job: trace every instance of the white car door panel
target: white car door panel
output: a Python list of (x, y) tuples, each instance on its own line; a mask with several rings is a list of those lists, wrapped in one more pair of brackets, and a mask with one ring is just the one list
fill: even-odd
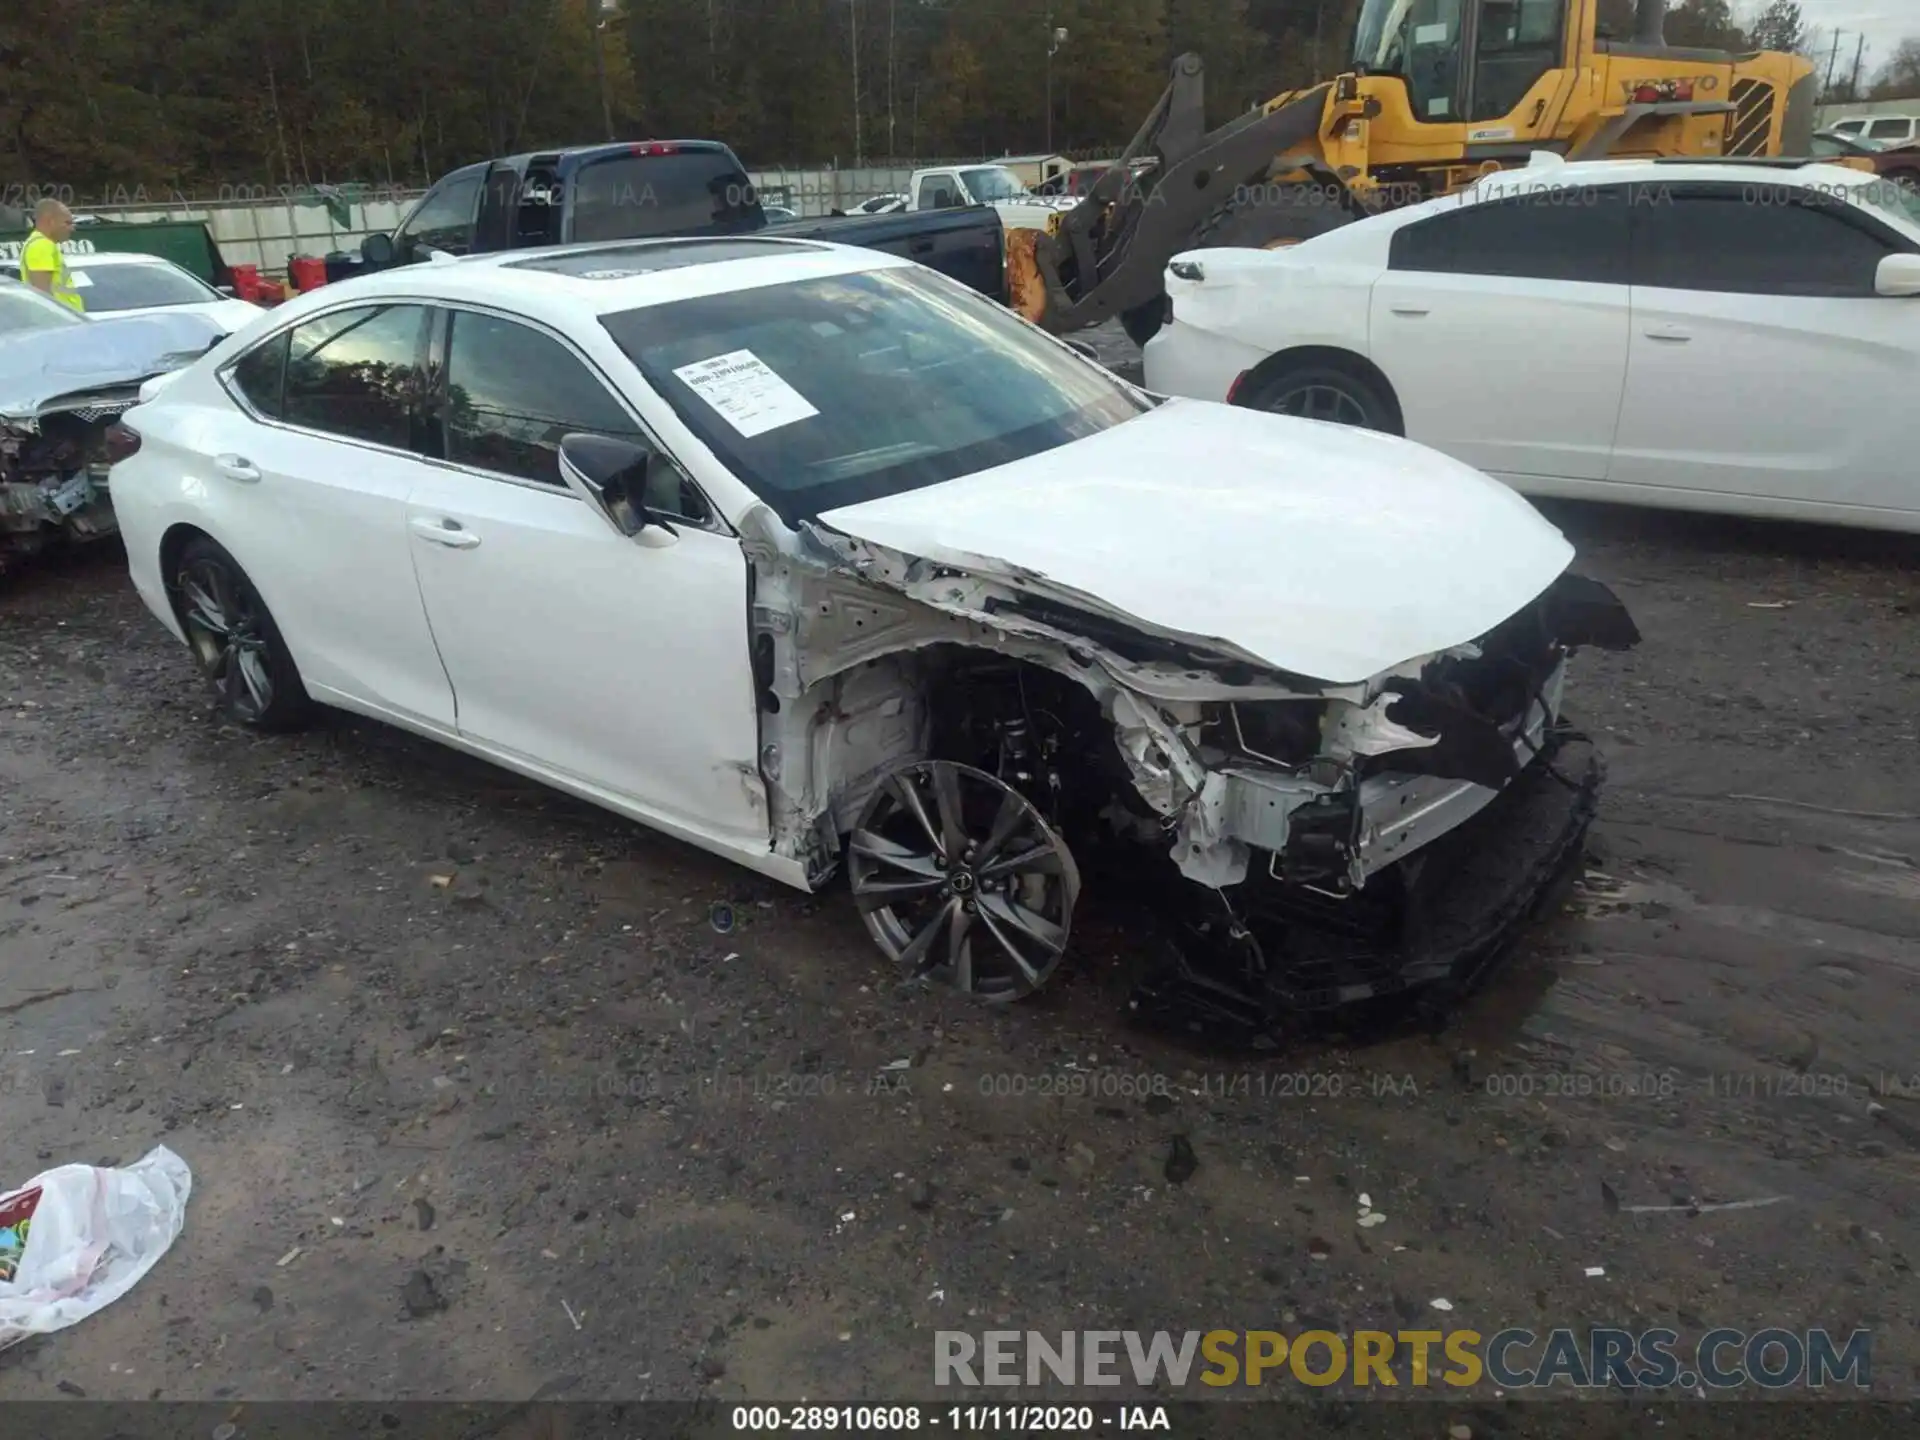
[(427, 627), (405, 527), (407, 495), (425, 467), (405, 450), (410, 430), (403, 397), (426, 315), (422, 307), (371, 307), (330, 313), (294, 328), (289, 338), (250, 352), (233, 370), (229, 383), (264, 417), (222, 416), (218, 432), (199, 437), (200, 450), (211, 455), (207, 485), (230, 494), (221, 507), (235, 520), (224, 540), (266, 598), (308, 686), (364, 708), (447, 730), (454, 724), (453, 696)]
[(1907, 398), (1920, 368), (1920, 305), (1873, 294), (1873, 272), (1892, 242), (1815, 195), (1812, 203), (1757, 203), (1751, 187), (1707, 186), (1681, 191), (1662, 205), (1633, 206), (1635, 281), (1633, 292), (1628, 373), (1610, 482), (1756, 496), (1815, 506), (1920, 509), (1920, 485), (1911, 462), (1920, 431)]
[(764, 794), (757, 770), (758, 726), (749, 656), (746, 559), (734, 538), (683, 526), (675, 543), (656, 549), (619, 534), (595, 508), (568, 489), (547, 490), (448, 469), (423, 480), (412, 493), (406, 530), (437, 649), (453, 682), (461, 737), (524, 757), (607, 791), (679, 825), (739, 843), (768, 833)]
[(1396, 391), (1408, 436), (1489, 472), (1598, 480), (1606, 475), (1627, 364), (1630, 297), (1625, 282), (1625, 204), (1609, 190), (1585, 187), (1575, 196), (1527, 196), (1443, 211), (1395, 232), (1388, 267), (1372, 288), (1368, 336), (1370, 354)]
[[(460, 736), (581, 781), (673, 826), (735, 846), (768, 842), (768, 813), (758, 766), (758, 712), (749, 651), (746, 560), (736, 539), (689, 522), (625, 537), (597, 507), (562, 481), (556, 454), (561, 435), (588, 430), (653, 443), (581, 358), (549, 334), (498, 316), (464, 310), (453, 312), (436, 443), (449, 459), (428, 466), (409, 497), (404, 532), (440, 658), (454, 686)], [(663, 459), (648, 482), (648, 502), (661, 512), (705, 509), (677, 469)]]

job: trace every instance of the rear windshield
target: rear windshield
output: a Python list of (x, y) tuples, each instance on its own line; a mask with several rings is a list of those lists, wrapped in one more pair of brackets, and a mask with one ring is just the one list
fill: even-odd
[(671, 235), (738, 234), (762, 228), (766, 221), (749, 177), (722, 151), (685, 151), (660, 155), (615, 155), (585, 165), (573, 180), (572, 240), (584, 242)]
[(222, 296), (188, 273), (166, 263), (108, 263), (89, 265), (83, 261), (69, 264), (71, 282), (81, 294), (91, 314), (138, 308), (199, 304), (222, 300)]
[(930, 270), (899, 268), (813, 279), (692, 299), (602, 317), (610, 335), (691, 430), (789, 524), (850, 504), (925, 487), (1036, 455), (1119, 425), (1151, 407), (1147, 398), (994, 303)]

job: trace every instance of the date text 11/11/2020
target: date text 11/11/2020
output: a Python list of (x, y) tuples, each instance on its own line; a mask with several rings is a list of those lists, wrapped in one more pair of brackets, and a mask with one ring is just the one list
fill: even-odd
[(942, 1407), (907, 1405), (826, 1406), (824, 1405), (746, 1405), (732, 1407), (732, 1430), (750, 1433), (872, 1433), (892, 1435), (930, 1430), (960, 1433), (1001, 1433), (1017, 1435), (1044, 1433), (1090, 1433), (1109, 1430), (1169, 1432), (1173, 1429), (1165, 1407), (1152, 1405), (1092, 1406), (1080, 1405), (961, 1405)]

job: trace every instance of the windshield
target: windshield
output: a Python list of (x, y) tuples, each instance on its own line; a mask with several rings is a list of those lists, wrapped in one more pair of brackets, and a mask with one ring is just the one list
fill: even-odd
[(46, 297), (24, 285), (4, 280), (0, 285), (0, 334), (16, 334), (86, 323), (84, 317), (67, 306)]
[(82, 264), (69, 266), (71, 279), (90, 312), (97, 313), (148, 307), (161, 307), (216, 302), (225, 298), (192, 275), (162, 260), (149, 262)]
[(922, 488), (1040, 454), (1121, 424), (1150, 407), (1145, 398), (995, 303), (933, 272), (904, 268), (827, 277), (697, 298), (602, 317), (609, 334), (694, 433), (789, 524), (861, 501)]
[(1920, 230), (1920, 191), (1909, 190), (1895, 181), (1881, 179), (1853, 188), (1849, 193), (1855, 201), (1901, 222), (1911, 229)]
[(970, 194), (981, 203), (1031, 198), (1026, 187), (1012, 171), (1000, 166), (984, 166), (961, 170), (961, 176)]
[(1459, 90), (1462, 0), (1364, 0), (1356, 21), (1350, 64), (1367, 73), (1401, 76), (1407, 80), (1411, 107), (1417, 120), (1434, 122), (1461, 118), (1454, 114), (1454, 99)]

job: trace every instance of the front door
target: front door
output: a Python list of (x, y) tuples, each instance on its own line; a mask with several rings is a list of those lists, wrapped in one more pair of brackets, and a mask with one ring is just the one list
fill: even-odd
[(1446, 208), (1394, 233), (1388, 268), (1372, 289), (1369, 351), (1399, 396), (1407, 436), (1496, 475), (1597, 480), (1606, 475), (1626, 369), (1629, 307), (1624, 196), (1617, 190), (1587, 186)]
[(1634, 253), (1630, 358), (1611, 479), (1619, 484), (1757, 496), (1828, 505), (1915, 509), (1920, 502), (1912, 465), (1914, 376), (1920, 375), (1920, 301), (1876, 295), (1875, 271), (1897, 242), (1864, 217), (1817, 194), (1757, 183), (1666, 190), (1631, 206)]
[(657, 466), (648, 504), (659, 512), (682, 512), (675, 539), (653, 531), (646, 542), (618, 534), (595, 504), (565, 484), (558, 469), (558, 441), (569, 432), (595, 432), (653, 444), (593, 367), (557, 337), (520, 322), (477, 311), (449, 312), (432, 447), (444, 459), (429, 466), (409, 498), (407, 526), (433, 636), (454, 688), (459, 733), (483, 746), (592, 787), (672, 828), (725, 849), (768, 845), (766, 794), (757, 767), (758, 727), (749, 656), (746, 560), (736, 540), (717, 527), (698, 492), (666, 460)]

